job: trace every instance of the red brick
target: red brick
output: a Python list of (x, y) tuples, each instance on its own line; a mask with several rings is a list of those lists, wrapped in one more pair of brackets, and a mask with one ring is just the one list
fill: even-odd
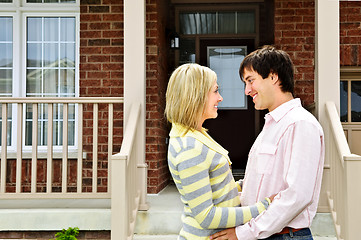
[(90, 22), (101, 21), (101, 15), (95, 14), (81, 14), (80, 19), (81, 22), (85, 22), (90, 21)]
[(89, 6), (89, 12), (92, 13), (105, 13), (109, 12), (109, 6)]
[(104, 14), (103, 17), (103, 21), (121, 21), (123, 18), (123, 16), (119, 14)]
[(110, 44), (110, 40), (108, 39), (92, 39), (88, 40), (89, 47), (90, 46), (109, 46)]
[[(102, 49), (100, 47), (94, 46), (96, 47), (81, 47), (80, 49), (80, 53), (83, 54), (101, 54)], [(82, 58), (86, 57), (84, 56), (84, 55), (80, 57)]]
[(105, 55), (92, 55), (94, 56), (89, 56), (88, 58), (88, 62), (110, 62), (110, 57)]
[(112, 5), (112, 6), (115, 5), (123, 5), (123, 0), (103, 0), (103, 4)]
[(81, 34), (81, 38), (88, 38), (86, 39), (93, 38), (100, 38), (101, 36), (101, 32), (91, 31), (82, 31)]

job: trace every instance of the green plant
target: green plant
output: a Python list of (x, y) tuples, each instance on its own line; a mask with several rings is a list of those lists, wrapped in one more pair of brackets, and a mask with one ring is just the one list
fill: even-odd
[(79, 228), (77, 227), (74, 228), (70, 227), (67, 230), (63, 229), (62, 231), (55, 234), (56, 239), (54, 240), (77, 240), (76, 236), (77, 237), (79, 233)]

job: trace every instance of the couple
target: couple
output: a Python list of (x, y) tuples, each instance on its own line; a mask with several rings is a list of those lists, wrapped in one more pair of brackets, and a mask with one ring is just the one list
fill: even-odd
[(230, 161), (227, 151), (210, 137), (202, 126), (205, 119), (217, 118), (217, 104), (223, 100), (218, 90), (216, 74), (208, 68), (195, 64), (186, 64), (179, 67), (174, 71), (169, 81), (166, 96), (166, 117), (172, 124), (168, 154), (169, 168), (185, 208), (182, 217), (183, 226), (177, 239), (182, 240), (198, 240), (215, 239), (219, 240), (290, 239), (313, 239), (309, 228), (316, 213), (321, 185), (324, 159), (324, 144), (322, 128), (315, 118), (301, 106), (300, 100), (293, 97), (294, 82), (293, 77), (293, 64), (288, 54), (271, 46), (266, 46), (249, 54), (242, 62), (240, 68), (240, 75), (245, 84), (245, 94), (251, 96), (257, 110), (268, 109), (269, 113), (265, 117), (265, 124), (250, 151), (244, 181), (235, 182), (230, 169)]

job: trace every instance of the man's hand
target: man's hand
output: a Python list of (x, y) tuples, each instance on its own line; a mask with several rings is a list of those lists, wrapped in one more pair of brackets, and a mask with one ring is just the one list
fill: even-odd
[(235, 228), (230, 228), (216, 233), (211, 236), (210, 235), (210, 239), (223, 240), (238, 240), (237, 236), (236, 235)]

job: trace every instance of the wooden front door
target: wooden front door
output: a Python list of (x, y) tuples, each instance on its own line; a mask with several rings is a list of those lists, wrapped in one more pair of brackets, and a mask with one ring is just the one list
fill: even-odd
[[(216, 71), (221, 94), (224, 99), (223, 103), (219, 107), (217, 119), (206, 120), (204, 126), (209, 130), (209, 134), (220, 144), (229, 151), (229, 155), (232, 162), (232, 167), (235, 177), (241, 177), (246, 167), (249, 151), (256, 137), (256, 121), (257, 117), (252, 100), (245, 97), (244, 90), (239, 88), (243, 84), (239, 76), (238, 71), (241, 62), (246, 55), (254, 50), (254, 39), (200, 39), (200, 64), (211, 68)], [(216, 58), (212, 66), (212, 55)], [(229, 69), (228, 73), (223, 73)], [(235, 58), (234, 54), (238, 54)]]

